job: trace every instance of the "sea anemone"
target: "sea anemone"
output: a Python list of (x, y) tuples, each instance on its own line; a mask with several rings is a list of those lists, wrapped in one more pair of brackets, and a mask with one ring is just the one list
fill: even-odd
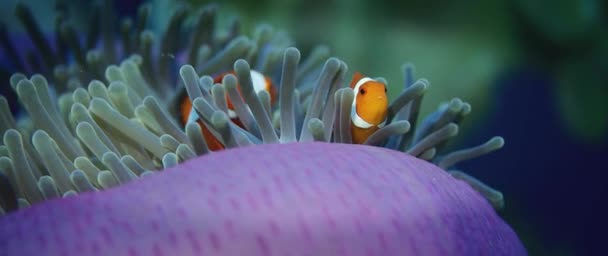
[[(0, 97), (0, 132), (4, 136), (0, 149), (0, 210), (9, 214), (0, 219), (0, 250), (17, 255), (49, 254), (196, 255), (207, 253), (215, 255), (411, 255), (469, 255), (473, 254), (522, 255), (526, 253), (514, 232), (499, 218), (491, 206), (503, 208), (503, 195), (460, 171), (448, 169), (458, 162), (479, 156), (502, 147), (503, 139), (497, 136), (479, 147), (443, 154), (447, 140), (458, 133), (458, 125), (471, 110), (470, 105), (458, 99), (451, 100), (417, 126), (420, 102), (430, 83), (424, 79), (414, 81), (412, 65), (404, 65), (405, 89), (389, 106), (387, 124), (367, 139), (363, 145), (352, 145), (349, 116), (354, 95), (353, 90), (345, 87), (346, 64), (337, 58), (327, 58), (327, 47), (318, 47), (300, 64), (300, 53), (284, 35), (265, 25), (258, 28), (252, 40), (236, 30), (224, 39), (212, 31), (213, 17), (207, 8), (201, 11), (189, 48), (180, 48), (169, 35), (159, 48), (161, 53), (189, 56), (179, 70), (179, 81), (170, 75), (173, 64), (154, 61), (149, 33), (139, 31), (147, 50), (124, 56), (119, 65), (98, 66), (90, 71), (88, 87), (76, 82), (71, 86), (57, 87), (64, 79), (54, 79), (51, 83), (42, 75), (13, 74), (9, 82), (29, 116), (15, 121), (4, 97)], [(181, 127), (175, 115), (175, 98), (185, 91), (204, 124), (227, 149), (222, 151), (210, 151), (197, 123), (191, 122)], [(256, 93), (253, 88), (249, 65), (280, 82), (278, 106), (271, 106), (268, 93)], [(230, 122), (226, 108), (226, 94), (245, 129)], [(179, 31), (185, 15), (178, 12), (166, 31)], [(235, 70), (216, 85), (210, 75)]]

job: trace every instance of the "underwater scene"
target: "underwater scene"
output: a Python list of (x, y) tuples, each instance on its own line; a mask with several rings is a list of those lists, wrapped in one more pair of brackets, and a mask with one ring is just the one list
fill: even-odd
[(608, 137), (608, 3), (597, 0), (400, 1), (326, 0), (233, 0), (227, 1), (145, 0), (2, 0), (0, 8), (0, 255), (295, 255), (603, 255), (605, 250)]

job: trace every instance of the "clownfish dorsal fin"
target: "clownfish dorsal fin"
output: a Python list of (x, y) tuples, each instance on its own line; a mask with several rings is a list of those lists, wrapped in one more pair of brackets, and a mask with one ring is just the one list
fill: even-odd
[(350, 87), (352, 89), (354, 89), (355, 85), (362, 79), (366, 77), (362, 74), (358, 72), (355, 72), (353, 75), (352, 82), (351, 80)]

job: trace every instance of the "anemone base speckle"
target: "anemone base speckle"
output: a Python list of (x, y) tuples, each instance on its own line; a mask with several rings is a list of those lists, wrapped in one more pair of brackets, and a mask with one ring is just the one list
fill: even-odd
[(469, 186), (430, 163), (393, 150), (368, 146), (312, 142), (308, 143), (268, 144), (231, 149), (199, 157), (135, 181), (103, 191), (83, 193), (76, 197), (47, 201), (0, 218), (0, 250), (12, 255), (308, 255), (526, 255), (523, 246), (511, 228), (501, 220), (487, 201)]

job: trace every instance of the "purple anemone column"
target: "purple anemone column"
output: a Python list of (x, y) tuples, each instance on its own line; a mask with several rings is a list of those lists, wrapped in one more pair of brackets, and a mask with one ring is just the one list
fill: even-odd
[(0, 218), (0, 254), (17, 255), (304, 255), (526, 255), (525, 250), (514, 232), (496, 213), (486, 200), (464, 182), (455, 179), (438, 167), (400, 152), (376, 147), (320, 143), (296, 143), (292, 144), (269, 144), (233, 149), (207, 155), (119, 187), (99, 192), (85, 193), (80, 196), (48, 201)]

